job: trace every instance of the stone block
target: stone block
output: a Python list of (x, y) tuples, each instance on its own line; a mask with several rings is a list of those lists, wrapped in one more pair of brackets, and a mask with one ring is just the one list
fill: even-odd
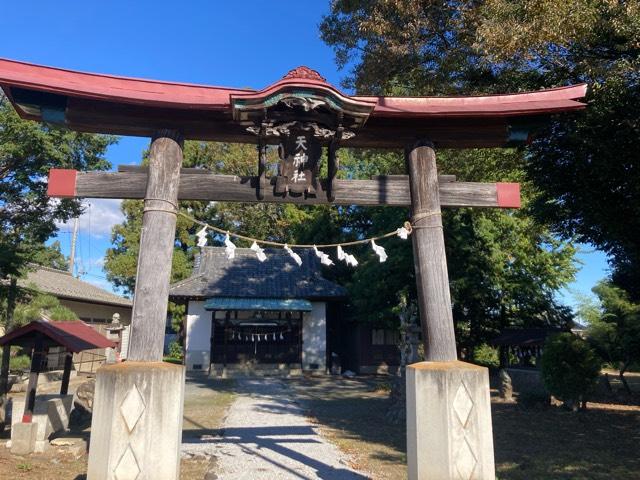
[[(73, 395), (46, 394), (46, 395), (37, 395), (33, 414), (32, 423), (37, 426), (37, 430), (35, 448), (35, 452), (40, 453), (44, 452), (49, 446), (49, 438), (52, 434), (64, 431), (68, 428), (70, 412), (72, 407)], [(12, 439), (13, 437), (13, 429), (16, 424), (21, 423), (25, 404), (25, 398), (13, 398), (12, 415)]]
[(36, 439), (38, 427), (36, 423), (24, 423), (20, 422), (12, 426), (11, 435), (11, 453), (15, 455), (27, 455), (33, 453), (35, 450)]
[(88, 480), (179, 480), (179, 475), (185, 372), (184, 366), (160, 362), (128, 362), (102, 366), (97, 373), (89, 449)]
[(407, 445), (408, 479), (415, 480), (495, 480), (495, 473), (488, 369), (458, 361), (447, 362), (420, 362), (407, 367)]
[(549, 395), (543, 382), (541, 372), (539, 369), (531, 368), (509, 368), (504, 369), (511, 379), (513, 391), (519, 394), (524, 395), (542, 397), (548, 397)]

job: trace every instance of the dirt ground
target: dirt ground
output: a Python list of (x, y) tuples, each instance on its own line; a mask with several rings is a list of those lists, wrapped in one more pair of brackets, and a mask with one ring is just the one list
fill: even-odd
[[(492, 415), (497, 476), (499, 480), (592, 480), (635, 480), (640, 478), (640, 395), (622, 396), (620, 400), (604, 399), (589, 403), (586, 412), (573, 413), (556, 406), (541, 407), (526, 409), (514, 402), (502, 402), (492, 390)], [(406, 466), (405, 425), (391, 425), (386, 420), (388, 386), (386, 380), (369, 378), (347, 379), (306, 378), (291, 381), (295, 386), (298, 396), (327, 436), (352, 457), (352, 465), (363, 470), (377, 472), (376, 479), (400, 480), (406, 478)], [(640, 377), (632, 374), (629, 383), (636, 392), (640, 391)], [(612, 386), (616, 389), (617, 383), (612, 380)]]
[[(0, 479), (23, 480), (82, 480), (86, 478), (87, 462), (87, 454), (74, 455), (64, 447), (51, 447), (46, 453), (29, 455), (23, 457), (13, 456), (5, 445), (10, 436), (8, 430), (0, 434)], [(232, 381), (207, 379), (201, 376), (195, 376), (188, 379), (185, 391), (183, 437), (196, 436), (203, 434), (219, 434), (218, 428), (223, 424), (225, 414), (234, 397)], [(201, 458), (191, 458), (181, 460), (181, 477), (188, 480), (202, 479), (212, 466), (209, 460)], [(44, 393), (58, 389), (60, 384), (52, 384), (51, 386), (39, 387), (38, 392)], [(70, 385), (70, 392), (74, 390), (84, 379), (73, 379)], [(89, 429), (72, 435), (89, 437)]]
[[(626, 396), (619, 392), (610, 398), (595, 398), (586, 412), (572, 413), (553, 406), (526, 409), (514, 402), (502, 402), (493, 390), (492, 408), (497, 474), (499, 480), (602, 480), (607, 479), (628, 480), (640, 478), (640, 395)], [(347, 379), (332, 377), (311, 377), (287, 380), (296, 392), (296, 398), (309, 413), (324, 435), (350, 456), (352, 467), (376, 473), (375, 479), (398, 480), (406, 478), (405, 424), (393, 425), (384, 420), (388, 404), (388, 378), (370, 378)], [(202, 435), (219, 435), (227, 409), (233, 400), (235, 387), (232, 381), (211, 380), (203, 377), (192, 377), (186, 386), (183, 439), (187, 440)], [(14, 458), (4, 446), (8, 437), (6, 432), (0, 436), (0, 478), (43, 480), (84, 479), (86, 470), (87, 454), (77, 457), (60, 449), (53, 449), (45, 454)], [(182, 479), (200, 479), (216, 465), (200, 457), (182, 460)], [(640, 392), (640, 375), (631, 374), (629, 383), (635, 392)], [(620, 386), (612, 376), (614, 393)]]

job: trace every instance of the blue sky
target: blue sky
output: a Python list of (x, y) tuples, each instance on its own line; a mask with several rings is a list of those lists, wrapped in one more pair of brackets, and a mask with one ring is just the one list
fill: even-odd
[[(251, 0), (236, 2), (193, 1), (188, 2), (112, 0), (108, 2), (56, 2), (24, 0), (0, 17), (0, 57), (78, 70), (137, 77), (237, 87), (261, 88), (279, 79), (290, 69), (300, 65), (306, 65), (317, 70), (331, 83), (338, 86), (345, 73), (337, 71), (332, 50), (319, 39), (318, 25), (322, 16), (328, 12), (329, 2), (324, 0), (281, 0), (274, 2)], [(118, 200), (89, 200), (90, 205), (81, 219), (77, 259), (85, 280), (109, 288), (102, 267), (104, 252), (110, 244), (109, 233), (111, 226), (121, 220)], [(606, 256), (585, 245), (580, 257), (584, 265), (571, 289), (587, 293), (596, 281), (605, 276)], [(138, 163), (149, 142), (146, 138), (125, 137), (108, 151), (108, 158), (113, 165)], [(64, 253), (69, 254), (70, 226), (62, 225), (59, 234)], [(565, 291), (561, 296), (571, 304), (571, 295)]]

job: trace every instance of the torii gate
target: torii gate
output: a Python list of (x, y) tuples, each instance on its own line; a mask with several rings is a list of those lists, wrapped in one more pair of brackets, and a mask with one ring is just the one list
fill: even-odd
[[(426, 361), (409, 366), (407, 378), (407, 438), (409, 479), (495, 479), (487, 369), (457, 361), (440, 206), (519, 208), (519, 185), (508, 183), (467, 183), (437, 174), (435, 148), (501, 147), (526, 141), (532, 129), (552, 114), (584, 108), (585, 85), (506, 95), (467, 97), (378, 97), (345, 95), (307, 67), (293, 69), (280, 81), (260, 91), (163, 82), (75, 72), (0, 59), (0, 85), (21, 117), (54, 124), (78, 131), (152, 137), (148, 168), (122, 169), (120, 173), (83, 173), (72, 170), (51, 170), (48, 193), (54, 197), (126, 198), (145, 199), (128, 362), (98, 370), (88, 470), (88, 479), (178, 480), (184, 380), (184, 367), (161, 362), (178, 200), (291, 202), (301, 204), (411, 205), (414, 257)], [(220, 176), (181, 167), (183, 139), (258, 144), (257, 175), (252, 177)], [(408, 176), (377, 177), (371, 180), (337, 180), (337, 148), (341, 147), (405, 149)], [(280, 164), (277, 177), (266, 178), (266, 145), (279, 144)], [(322, 147), (327, 147), (328, 179), (319, 179)]]

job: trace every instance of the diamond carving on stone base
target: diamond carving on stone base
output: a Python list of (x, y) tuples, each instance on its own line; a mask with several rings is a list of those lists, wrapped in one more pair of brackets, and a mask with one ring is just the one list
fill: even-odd
[(462, 446), (456, 456), (455, 461), (456, 469), (461, 480), (467, 480), (471, 479), (477, 464), (477, 460), (467, 440), (465, 439)]
[(120, 411), (127, 427), (129, 433), (131, 433), (145, 410), (146, 406), (142, 397), (135, 383), (127, 393), (120, 406)]
[(124, 453), (118, 462), (114, 471), (115, 480), (136, 480), (141, 472), (136, 458), (130, 445), (128, 445)]
[(474, 405), (473, 401), (463, 381), (457, 391), (453, 403), (453, 408), (462, 426), (466, 427), (468, 420)]

